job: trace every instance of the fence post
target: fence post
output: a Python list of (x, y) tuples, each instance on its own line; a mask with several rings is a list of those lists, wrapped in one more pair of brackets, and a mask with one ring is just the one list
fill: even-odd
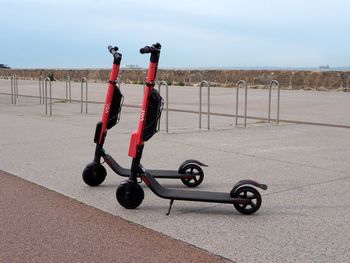
[(46, 77), (45, 80), (45, 113), (47, 116), (47, 99), (48, 101), (47, 92), (47, 82), (49, 82), (49, 86), (50, 98), (50, 116), (52, 116), (52, 96), (51, 79), (48, 77)]
[(14, 76), (10, 76), (11, 88), (11, 104), (15, 104), (14, 101)]
[[(166, 114), (166, 133), (168, 133), (168, 85), (166, 81), (161, 81), (158, 86), (158, 91), (160, 95), (161, 90), (161, 86), (163, 86), (164, 85), (166, 89), (166, 102), (165, 106)], [(158, 128), (159, 130), (160, 128), (160, 122)]]
[(39, 79), (39, 104), (44, 103), (44, 80), (43, 76), (40, 76)]
[(18, 79), (16, 75), (14, 75), (15, 90), (16, 98), (18, 98), (19, 97), (18, 92)]
[(14, 104), (18, 103), (16, 101), (16, 97), (17, 99), (19, 95), (18, 94), (18, 86), (17, 77), (18, 76), (14, 75), (10, 77), (11, 85), (11, 104)]
[(199, 87), (199, 127), (201, 130), (201, 124), (202, 106), (202, 88), (203, 86), (207, 86), (207, 97), (208, 95), (207, 102), (207, 113), (208, 117), (207, 122), (207, 130), (211, 129), (210, 128), (210, 85), (208, 81), (202, 80)]
[(245, 101), (244, 116), (244, 127), (246, 127), (247, 123), (247, 90), (248, 92), (247, 88), (247, 84), (245, 84)]
[(247, 119), (247, 85), (245, 81), (241, 80), (239, 80), (236, 84), (237, 89), (236, 92), (236, 106), (235, 123), (236, 127), (238, 124), (238, 111), (239, 93), (239, 88), (242, 84), (245, 88), (245, 101), (244, 118), (244, 127), (246, 127)]
[(85, 83), (86, 92), (85, 97), (86, 115), (88, 112), (88, 84), (87, 79), (86, 77), (82, 77), (81, 80), (81, 115), (83, 112), (83, 84)]
[(268, 114), (268, 123), (272, 122), (271, 121), (271, 99), (272, 87), (275, 86), (276, 86), (278, 90), (277, 101), (277, 125), (279, 122), (279, 117), (280, 99), (280, 85), (278, 81), (276, 80), (272, 80), (269, 85), (269, 97)]
[(69, 75), (67, 75), (66, 78), (66, 100), (69, 101), (70, 104), (72, 102), (71, 97), (71, 79)]
[(280, 85), (277, 81), (278, 85), (278, 89), (277, 102), (277, 124), (279, 124), (280, 112)]

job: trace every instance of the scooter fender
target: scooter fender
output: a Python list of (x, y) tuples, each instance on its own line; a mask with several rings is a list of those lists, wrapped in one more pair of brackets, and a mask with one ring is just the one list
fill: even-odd
[(234, 192), (240, 187), (244, 185), (250, 185), (254, 186), (263, 190), (267, 190), (268, 188), (269, 187), (265, 184), (261, 184), (257, 182), (252, 180), (246, 179), (247, 180), (242, 180), (236, 183), (233, 187), (230, 193), (231, 198), (232, 197), (234, 196)]
[(207, 167), (209, 166), (197, 160), (193, 159), (190, 159), (185, 161), (179, 166), (178, 173), (182, 174), (183, 172), (184, 174), (184, 167), (189, 164), (196, 164), (203, 167)]

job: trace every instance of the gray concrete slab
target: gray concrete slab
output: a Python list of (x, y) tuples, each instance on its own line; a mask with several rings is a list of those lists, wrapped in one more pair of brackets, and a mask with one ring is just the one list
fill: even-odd
[[(143, 160), (145, 167), (155, 168), (176, 169), (183, 160), (194, 157), (210, 165), (205, 170), (205, 180), (198, 190), (229, 191), (234, 183), (241, 179), (250, 178), (269, 184), (269, 190), (263, 193), (263, 204), (260, 211), (251, 216), (244, 216), (235, 211), (232, 206), (189, 202), (175, 202), (171, 215), (165, 216), (169, 202), (153, 195), (143, 184), (146, 199), (137, 210), (127, 210), (120, 207), (115, 198), (116, 187), (123, 178), (117, 176), (108, 168), (108, 177), (100, 187), (90, 188), (82, 182), (81, 173), (86, 163), (92, 160), (94, 150), (93, 137), (95, 124), (100, 118), (101, 105), (91, 105), (91, 113), (81, 115), (79, 104), (54, 103), (55, 114), (51, 117), (45, 116), (41, 105), (29, 98), (20, 98), (18, 105), (10, 105), (9, 95), (0, 95), (0, 121), (1, 125), (0, 148), (0, 168), (110, 213), (189, 243), (238, 262), (344, 262), (350, 257), (349, 242), (350, 194), (348, 190), (350, 182), (349, 170), (350, 134), (348, 129), (288, 124), (270, 125), (263, 123), (249, 124), (247, 128), (235, 127), (225, 118), (212, 117), (217, 129), (210, 131), (198, 131), (196, 127), (197, 119), (189, 113), (175, 113), (173, 126), (178, 128), (168, 134), (161, 132), (146, 143)], [(135, 127), (139, 111), (134, 108), (123, 108), (121, 123), (109, 132), (105, 148), (124, 166), (130, 167), (130, 159), (127, 155), (130, 133)], [(350, 105), (345, 98), (334, 110), (334, 120), (339, 121), (347, 120), (348, 116), (337, 114), (337, 109)], [(165, 186), (183, 188), (182, 183), (172, 180), (162, 180)], [(135, 94), (128, 94), (137, 103), (136, 95), (141, 89), (135, 89)], [(311, 110), (311, 117), (315, 115), (320, 108)], [(293, 111), (294, 106), (289, 106), (288, 110)]]

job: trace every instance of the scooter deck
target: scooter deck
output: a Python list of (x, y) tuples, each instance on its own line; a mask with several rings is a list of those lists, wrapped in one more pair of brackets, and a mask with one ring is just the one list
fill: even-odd
[[(103, 157), (106, 162), (111, 168), (113, 171), (121, 176), (125, 177), (129, 177), (131, 173), (130, 170), (125, 168), (121, 166), (108, 154), (104, 154)], [(147, 170), (156, 178), (160, 178), (169, 179), (173, 178), (177, 179), (181, 179), (183, 176), (183, 174), (180, 174), (178, 171), (174, 170)]]
[(202, 202), (223, 203), (228, 203), (235, 204), (233, 203), (247, 204), (251, 203), (249, 199), (237, 198), (232, 198), (229, 193), (218, 192), (200, 191), (196, 191), (176, 189), (166, 188), (160, 185), (148, 171), (140, 177), (147, 185), (151, 190), (154, 193), (158, 196), (165, 199), (175, 200), (194, 201)]

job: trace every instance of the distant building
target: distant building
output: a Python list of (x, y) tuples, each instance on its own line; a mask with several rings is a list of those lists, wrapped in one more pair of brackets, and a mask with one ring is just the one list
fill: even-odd
[(10, 67), (9, 66), (4, 64), (0, 64), (0, 68), (10, 69)]
[(122, 66), (124, 67), (122, 68), (127, 69), (141, 69), (143, 68), (136, 64), (126, 64)]
[(330, 68), (330, 66), (328, 65), (323, 65), (319, 66), (319, 69), (324, 70), (329, 70)]

